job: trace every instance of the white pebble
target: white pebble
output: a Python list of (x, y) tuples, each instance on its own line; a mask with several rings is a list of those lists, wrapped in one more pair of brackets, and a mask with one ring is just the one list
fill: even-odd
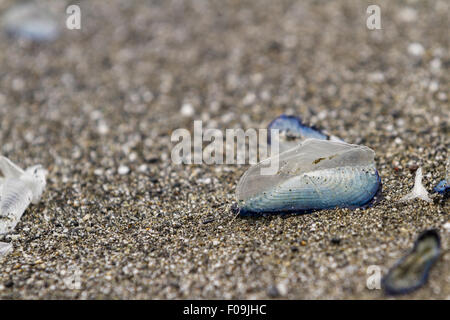
[(438, 91), (439, 87), (439, 83), (436, 81), (431, 81), (429, 84), (429, 88), (430, 92), (434, 92)]
[(98, 133), (101, 135), (105, 135), (109, 132), (109, 128), (107, 124), (103, 121), (101, 121), (103, 120), (99, 121), (97, 129), (98, 129)]
[(139, 172), (144, 173), (147, 171), (147, 165), (145, 164), (143, 164), (139, 166), (138, 169)]
[(442, 92), (439, 92), (437, 98), (442, 101), (446, 101), (447, 100), (447, 96), (446, 93)]
[(202, 179), (198, 179), (198, 182), (201, 184), (210, 184), (211, 182), (211, 178), (204, 178)]
[(322, 110), (324, 111), (319, 112), (318, 117), (320, 120), (323, 120), (327, 118), (327, 111), (326, 111)]
[(129, 173), (130, 172), (130, 168), (124, 165), (121, 165), (120, 167), (119, 165), (118, 172), (120, 175), (125, 175)]
[(442, 66), (441, 60), (438, 58), (434, 58), (430, 63), (430, 67), (431, 71), (436, 72), (440, 70), (441, 68), (441, 64)]
[(194, 115), (195, 111), (194, 107), (189, 103), (184, 103), (181, 108), (181, 115), (185, 117), (192, 117)]
[(246, 106), (250, 105), (254, 103), (256, 99), (256, 95), (253, 93), (247, 93), (243, 100), (243, 104)]
[(414, 9), (409, 7), (405, 7), (399, 12), (398, 17), (401, 21), (406, 22), (412, 22), (416, 20), (417, 20), (417, 11)]
[(448, 222), (444, 224), (443, 227), (445, 230), (450, 232), (450, 222)]
[(378, 83), (382, 83), (385, 79), (385, 77), (383, 73), (381, 72), (373, 72), (368, 74), (368, 80), (371, 82)]
[(414, 43), (409, 44), (408, 49), (408, 53), (413, 56), (419, 57), (423, 55), (425, 51), (424, 47), (419, 43), (416, 42)]
[(96, 169), (94, 170), (94, 174), (97, 176), (100, 176), (104, 174), (104, 170), (101, 168)]
[(128, 157), (131, 162), (134, 162), (137, 158), (138, 156), (136, 152), (133, 152), (129, 154), (129, 157)]
[(276, 286), (278, 291), (279, 292), (281, 296), (286, 296), (288, 292), (288, 288), (287, 283), (286, 281), (283, 281)]

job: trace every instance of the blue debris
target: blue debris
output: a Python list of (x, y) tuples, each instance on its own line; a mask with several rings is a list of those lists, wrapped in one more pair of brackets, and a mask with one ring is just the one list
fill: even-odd
[(382, 285), (387, 295), (395, 295), (406, 294), (416, 290), (421, 287), (427, 282), (430, 270), (440, 256), (441, 250), (441, 244), (439, 235), (437, 231), (433, 229), (422, 232), (415, 242), (412, 250), (405, 256), (398, 261), (390, 270), (386, 276), (382, 279)]
[(8, 34), (13, 37), (38, 42), (44, 42), (56, 40), (60, 33), (60, 29), (57, 20), (51, 15), (49, 10), (34, 3), (30, 2), (31, 3), (23, 3), (15, 5), (5, 12), (1, 19), (2, 26), (6, 32)]
[(272, 121), (268, 127), (268, 144), (271, 144), (272, 140), (271, 131), (273, 129), (279, 130), (279, 153), (283, 152), (296, 146), (307, 139), (331, 140), (336, 141), (342, 141), (338, 138), (327, 134), (315, 127), (304, 124), (300, 118), (295, 116), (283, 114)]
[(444, 194), (444, 195), (450, 192), (450, 184), (445, 180), (443, 180), (439, 182), (434, 189), (437, 193)]

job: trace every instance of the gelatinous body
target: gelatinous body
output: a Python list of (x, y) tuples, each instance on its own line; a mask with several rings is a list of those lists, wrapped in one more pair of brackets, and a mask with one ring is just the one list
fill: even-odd
[(38, 203), (45, 188), (46, 184), (45, 176), (47, 172), (40, 166), (33, 166), (24, 171), (13, 163), (8, 159), (4, 157), (0, 157), (0, 169), (4, 177), (0, 179), (0, 234), (8, 233), (14, 230), (22, 215), (31, 202), (34, 204)]
[(273, 129), (279, 130), (279, 153), (283, 152), (298, 145), (302, 142), (309, 138), (316, 139), (324, 140), (341, 141), (338, 137), (331, 136), (312, 126), (305, 125), (300, 118), (295, 116), (285, 115), (283, 114), (271, 122), (268, 127), (268, 143), (271, 144), (272, 142), (271, 131)]
[(413, 249), (404, 257), (397, 262), (390, 270), (387, 275), (383, 278), (382, 282), (385, 292), (392, 295), (408, 293), (417, 289), (426, 283), (431, 268), (439, 257), (441, 250), (440, 238), (436, 230), (427, 230), (421, 234), (415, 242)]
[[(357, 207), (367, 204), (375, 195), (380, 187), (381, 181), (375, 166), (373, 150), (363, 146), (352, 145), (342, 142), (313, 139), (308, 139), (296, 147), (267, 159), (249, 168), (239, 181), (236, 191), (238, 210), (242, 215), (249, 214), (300, 212), (338, 207)], [(273, 162), (277, 163), (278, 171), (274, 174), (263, 174), (261, 169), (273, 166)]]

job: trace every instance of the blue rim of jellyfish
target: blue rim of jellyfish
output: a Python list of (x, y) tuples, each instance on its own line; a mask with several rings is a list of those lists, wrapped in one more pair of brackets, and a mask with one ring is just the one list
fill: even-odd
[(271, 142), (271, 129), (277, 129), (280, 131), (286, 131), (288, 130), (306, 138), (314, 138), (322, 140), (328, 140), (329, 136), (321, 132), (318, 128), (314, 126), (310, 126), (303, 124), (301, 118), (296, 116), (282, 114), (278, 117), (271, 121), (268, 127), (268, 144), (272, 143)]
[(372, 206), (376, 202), (378, 202), (382, 192), (382, 183), (381, 178), (377, 170), (375, 170), (376, 176), (376, 185), (377, 183), (376, 191), (373, 196), (369, 198), (364, 202), (358, 205), (341, 205), (332, 207), (322, 208), (300, 209), (291, 209), (287, 208), (283, 210), (275, 211), (272, 212), (268, 211), (260, 211), (250, 210), (244, 207), (240, 207), (236, 202), (231, 208), (231, 210), (234, 214), (238, 214), (242, 217), (254, 217), (274, 215), (281, 215), (292, 214), (301, 215), (315, 212), (323, 210), (335, 209), (340, 208), (347, 208), (353, 210), (360, 208), (365, 209)]
[(25, 39), (30, 41), (41, 42), (50, 42), (55, 40), (59, 37), (60, 33), (57, 24), (52, 22), (44, 23), (37, 22), (31, 21), (22, 25), (18, 27), (7, 27), (6, 32), (10, 37), (15, 38), (20, 38)]
[[(388, 274), (382, 279), (382, 286), (384, 290), (387, 295), (398, 295), (407, 294), (412, 292), (420, 288), (427, 282), (429, 275), (431, 269), (440, 256), (441, 250), (441, 243), (439, 235), (436, 229), (431, 229), (425, 231), (421, 233), (414, 243), (413, 249), (407, 253), (407, 254), (395, 263), (393, 267), (389, 270)], [(403, 263), (410, 255), (414, 254), (420, 242), (427, 237), (434, 237), (436, 241), (437, 245), (438, 253), (427, 261), (421, 276), (417, 283), (411, 286), (403, 288), (395, 288), (389, 285), (389, 280), (393, 271)]]
[(450, 185), (446, 180), (442, 180), (434, 187), (434, 191), (441, 194), (445, 194), (450, 192)]
[(58, 32), (52, 32), (48, 34), (43, 34), (39, 32), (35, 32), (31, 30), (16, 31), (12, 31), (8, 30), (7, 33), (10, 37), (14, 38), (18, 38), (25, 39), (29, 41), (40, 42), (50, 42), (55, 40), (58, 36)]

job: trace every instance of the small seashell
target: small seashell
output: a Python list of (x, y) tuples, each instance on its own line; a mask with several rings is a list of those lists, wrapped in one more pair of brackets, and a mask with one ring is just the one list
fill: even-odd
[[(241, 178), (236, 189), (237, 206), (236, 210), (242, 215), (251, 214), (301, 212), (338, 207), (358, 207), (366, 204), (373, 199), (379, 188), (381, 181), (375, 166), (374, 157), (374, 151), (364, 146), (353, 145), (342, 142), (313, 139), (308, 139), (296, 147), (267, 159), (249, 168)], [(263, 174), (262, 168), (271, 168), (274, 163), (279, 170), (274, 174)]]
[(30, 203), (36, 204), (39, 202), (46, 185), (46, 170), (39, 165), (30, 167), (24, 171), (13, 163), (7, 158), (0, 156), (0, 170), (3, 174), (5, 178), (0, 178), (0, 234), (11, 232), (15, 227), (19, 221), (22, 215)]
[(431, 268), (440, 256), (441, 249), (440, 238), (436, 230), (427, 230), (420, 234), (415, 242), (412, 250), (394, 265), (383, 279), (382, 284), (386, 293), (391, 295), (404, 294), (411, 292), (419, 288), (425, 284), (428, 278), (429, 272)]
[(268, 144), (272, 143), (271, 142), (271, 130), (275, 129), (279, 131), (279, 151), (280, 153), (290, 149), (298, 145), (303, 141), (310, 138), (325, 140), (341, 141), (338, 137), (330, 136), (316, 128), (312, 126), (308, 126), (302, 123), (302, 121), (299, 117), (287, 115), (283, 114), (271, 122), (268, 127)]
[(416, 171), (415, 181), (414, 186), (410, 193), (409, 193), (400, 199), (401, 202), (404, 202), (418, 198), (428, 202), (431, 202), (431, 200), (426, 189), (424, 187), (422, 183), (422, 168), (418, 168)]
[(181, 108), (180, 112), (182, 116), (187, 117), (191, 117), (195, 114), (195, 110), (191, 103), (184, 103)]
[(40, 6), (32, 2), (27, 3), (18, 4), (10, 8), (2, 17), (2, 25), (6, 32), (12, 36), (38, 42), (55, 40), (59, 36), (60, 32), (58, 24), (55, 18), (50, 14), (48, 9)]

